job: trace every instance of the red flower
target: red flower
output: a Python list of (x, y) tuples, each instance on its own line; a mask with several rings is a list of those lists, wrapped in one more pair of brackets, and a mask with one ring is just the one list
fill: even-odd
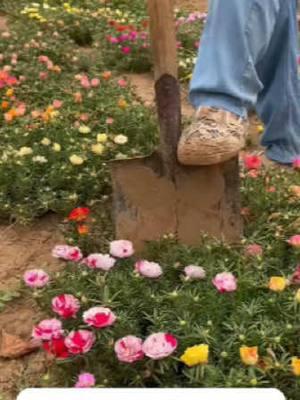
[(71, 221), (80, 222), (86, 220), (88, 216), (90, 213), (90, 209), (86, 207), (80, 207), (73, 209), (70, 213), (67, 220)]
[(259, 170), (262, 165), (262, 161), (260, 157), (256, 155), (245, 155), (244, 160), (244, 164), (246, 169), (251, 170)]
[(68, 350), (65, 344), (65, 340), (63, 337), (59, 337), (61, 338), (51, 340), (43, 343), (43, 349), (48, 353), (56, 357), (56, 358), (63, 359), (68, 358), (70, 355)]

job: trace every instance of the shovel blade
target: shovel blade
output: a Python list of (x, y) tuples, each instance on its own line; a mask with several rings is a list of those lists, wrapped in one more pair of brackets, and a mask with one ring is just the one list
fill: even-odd
[(189, 245), (195, 245), (199, 244), (204, 233), (229, 242), (235, 242), (241, 238), (242, 228), (240, 209), (239, 184), (237, 160), (233, 160), (223, 164), (210, 167), (176, 167), (174, 181), (164, 175), (161, 160), (159, 154), (155, 154), (145, 158), (112, 162), (111, 169), (114, 195), (113, 203), (116, 238), (130, 240), (134, 243), (137, 250), (142, 250), (146, 242), (161, 239), (163, 235), (172, 233), (182, 243)]

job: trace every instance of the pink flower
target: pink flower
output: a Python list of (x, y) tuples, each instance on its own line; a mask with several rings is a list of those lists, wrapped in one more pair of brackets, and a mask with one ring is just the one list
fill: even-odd
[(260, 168), (262, 165), (262, 161), (260, 157), (256, 155), (252, 155), (248, 154), (250, 155), (245, 155), (244, 160), (244, 162), (246, 169), (250, 170), (253, 169), (260, 169)]
[(233, 274), (231, 273), (224, 272), (216, 275), (212, 282), (213, 284), (217, 289), (220, 293), (231, 292), (235, 291), (237, 288), (237, 280)]
[(131, 53), (131, 51), (132, 51), (130, 47), (124, 46), (125, 47), (121, 47), (123, 48), (121, 49), (123, 54), (127, 55)]
[(123, 88), (127, 86), (127, 81), (124, 79), (119, 79), (118, 81), (118, 85)]
[(245, 249), (245, 255), (248, 256), (259, 257), (263, 255), (263, 251), (262, 246), (261, 246), (258, 244), (249, 244)]
[(40, 340), (47, 341), (60, 338), (63, 335), (62, 322), (56, 319), (47, 319), (42, 321), (37, 325), (33, 328), (32, 334), (32, 338)]
[(96, 78), (93, 78), (91, 81), (91, 85), (94, 89), (95, 88), (99, 87), (100, 83), (100, 79)]
[(32, 288), (42, 288), (47, 285), (50, 279), (48, 274), (43, 270), (39, 269), (32, 269), (34, 270), (29, 270), (25, 272), (23, 278), (26, 285)]
[(77, 247), (70, 246), (66, 245), (56, 245), (52, 251), (52, 256), (56, 258), (60, 258), (68, 261), (72, 261), (77, 262), (81, 260), (83, 256), (79, 248)]
[(40, 72), (39, 75), (40, 80), (46, 80), (48, 77), (48, 72)]
[(70, 332), (68, 336), (65, 339), (65, 344), (70, 353), (75, 355), (88, 353), (92, 347), (96, 339), (94, 333), (86, 330), (77, 330), (79, 331), (74, 331)]
[(114, 119), (110, 117), (106, 119), (106, 124), (108, 125), (112, 125), (114, 123)]
[(156, 360), (162, 359), (167, 357), (171, 355), (176, 349), (178, 344), (177, 339), (173, 335), (166, 333), (154, 333), (147, 338), (142, 345), (142, 349), (145, 354), (150, 358)]
[(116, 316), (109, 308), (101, 307), (94, 307), (84, 312), (83, 317), (84, 322), (88, 325), (97, 328), (104, 328), (113, 325), (116, 320)]
[(126, 258), (131, 256), (134, 254), (133, 243), (127, 240), (115, 240), (117, 241), (112, 241), (110, 244), (110, 254), (115, 257), (120, 258)]
[(72, 295), (68, 294), (63, 294), (58, 296), (57, 296), (52, 299), (52, 310), (60, 316), (65, 319), (76, 317), (76, 315), (80, 308), (80, 305), (79, 300)]
[(300, 156), (298, 156), (293, 162), (293, 168), (296, 170), (300, 170)]
[(204, 269), (203, 268), (199, 266), (190, 265), (186, 267), (185, 266), (184, 271), (186, 276), (190, 279), (200, 280), (205, 278), (206, 277), (206, 273)]
[(291, 281), (294, 284), (300, 285), (300, 266), (299, 264), (296, 268), (296, 269), (292, 276)]
[(142, 276), (150, 278), (157, 278), (161, 276), (163, 272), (161, 266), (158, 264), (154, 262), (150, 262), (145, 260), (142, 260), (135, 263), (135, 271), (139, 273)]
[(88, 113), (84, 113), (80, 115), (79, 119), (84, 122), (87, 122), (88, 121), (90, 117)]
[(47, 64), (49, 61), (49, 57), (44, 55), (42, 55), (38, 57), (38, 61), (41, 63)]
[(131, 363), (135, 362), (144, 358), (144, 353), (142, 349), (142, 339), (139, 338), (135, 336), (129, 335), (118, 340), (115, 344), (114, 349), (117, 357), (119, 361), (127, 363)]
[(81, 80), (80, 81), (81, 86), (86, 89), (89, 89), (91, 86), (90, 82), (87, 76), (82, 76)]
[(63, 103), (63, 101), (59, 100), (55, 99), (57, 100), (54, 100), (52, 104), (55, 109), (60, 109), (62, 107)]
[(295, 235), (291, 237), (288, 241), (288, 242), (291, 246), (296, 248), (300, 248), (300, 235)]
[(75, 388), (89, 388), (95, 386), (96, 382), (94, 375), (90, 373), (81, 373), (78, 377), (77, 381), (75, 385)]
[(108, 254), (100, 254), (95, 253), (97, 254), (92, 254), (83, 260), (83, 264), (87, 266), (92, 269), (100, 269), (104, 271), (108, 271), (112, 268), (113, 268), (116, 262), (116, 260)]

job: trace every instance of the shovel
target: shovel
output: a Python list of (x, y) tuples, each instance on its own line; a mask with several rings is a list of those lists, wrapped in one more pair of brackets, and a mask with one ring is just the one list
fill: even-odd
[(176, 154), (177, 145), (181, 130), (181, 112), (180, 89), (177, 77), (177, 46), (173, 7), (173, 0), (148, 0), (148, 7), (150, 18), (150, 32), (154, 62), (156, 102), (160, 129), (160, 146), (151, 156), (111, 162), (111, 172), (113, 187), (113, 206), (116, 238), (131, 240), (137, 250), (142, 250), (146, 242), (160, 239), (167, 234), (171, 234), (184, 244), (193, 245), (199, 244), (204, 233), (229, 242), (234, 242), (240, 239), (242, 228), (240, 209), (238, 159), (234, 159), (222, 164), (206, 167), (185, 167), (178, 164)]

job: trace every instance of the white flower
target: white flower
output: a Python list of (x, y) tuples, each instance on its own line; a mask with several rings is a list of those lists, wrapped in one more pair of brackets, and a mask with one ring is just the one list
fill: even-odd
[(32, 148), (24, 146), (20, 148), (17, 154), (20, 156), (24, 156), (32, 154), (33, 152)]
[(51, 144), (51, 140), (45, 137), (45, 139), (44, 137), (41, 141), (41, 144), (46, 145), (44, 146), (49, 146)]
[(41, 164), (49, 162), (48, 161), (46, 157), (37, 155), (38, 156), (33, 157), (32, 160), (34, 162), (41, 163)]
[(124, 135), (120, 134), (116, 136), (115, 135), (114, 142), (114, 143), (122, 145), (127, 143), (128, 141), (128, 137)]

